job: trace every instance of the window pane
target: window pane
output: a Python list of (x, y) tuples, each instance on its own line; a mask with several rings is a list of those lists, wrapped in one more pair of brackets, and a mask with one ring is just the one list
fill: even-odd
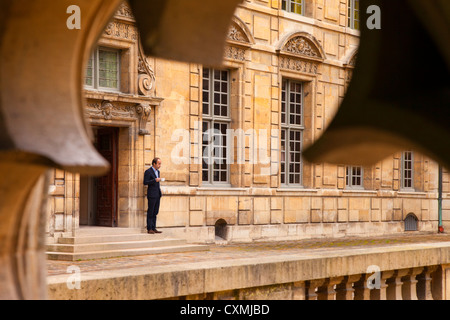
[(291, 0), (291, 12), (299, 14), (302, 14), (302, 0)]
[(210, 69), (204, 67), (203, 72), (203, 82), (202, 84), (203, 86), (202, 90), (203, 94), (202, 96), (203, 100), (203, 114), (206, 115), (210, 115), (210, 79)]
[(408, 151), (407, 152), (403, 152), (402, 157), (402, 187), (405, 188), (413, 188), (413, 156), (412, 152)]
[(202, 181), (204, 182), (208, 182), (209, 180), (208, 176), (208, 172), (207, 170), (203, 170), (202, 173)]
[(99, 56), (99, 85), (100, 87), (117, 89), (119, 86), (119, 56), (117, 51), (102, 50), (100, 49), (98, 54)]
[(209, 79), (210, 77), (210, 69), (208, 68), (203, 68), (203, 76), (204, 80), (205, 78)]
[(362, 187), (363, 185), (363, 172), (362, 167), (358, 166), (347, 166), (346, 169), (346, 185), (350, 187)]
[(203, 72), (204, 83), (204, 98), (203, 103), (204, 115), (206, 111), (211, 119), (204, 119), (210, 128), (214, 128), (214, 132), (210, 132), (211, 136), (209, 140), (210, 147), (209, 163), (202, 174), (205, 181), (212, 183), (227, 182), (228, 176), (227, 151), (227, 134), (228, 124), (223, 122), (217, 122), (225, 118), (229, 118), (229, 71), (225, 70), (207, 69), (205, 68)]
[(300, 185), (302, 180), (301, 174), (302, 168), (302, 161), (301, 157), (302, 149), (302, 114), (303, 110), (302, 101), (302, 83), (297, 81), (293, 81), (286, 79), (282, 79), (281, 124), (282, 128), (281, 133), (281, 184), (288, 184)]
[(85, 73), (85, 85), (92, 86), (93, 86), (94, 68), (94, 59), (93, 54), (88, 61)]

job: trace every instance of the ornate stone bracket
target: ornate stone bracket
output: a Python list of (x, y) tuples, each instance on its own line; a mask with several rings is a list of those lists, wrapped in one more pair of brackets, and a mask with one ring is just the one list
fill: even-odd
[(150, 135), (150, 132), (146, 129), (146, 125), (150, 116), (152, 110), (150, 104), (141, 104), (136, 107), (136, 111), (139, 116), (139, 134), (142, 135)]
[(156, 79), (155, 74), (153, 70), (148, 62), (146, 57), (143, 51), (141, 44), (139, 40), (138, 74), (139, 72), (138, 81), (138, 85), (139, 95), (150, 96), (155, 86)]

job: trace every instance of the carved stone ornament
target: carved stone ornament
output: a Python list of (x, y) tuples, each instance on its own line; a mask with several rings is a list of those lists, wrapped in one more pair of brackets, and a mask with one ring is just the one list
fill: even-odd
[(155, 74), (153, 70), (148, 62), (146, 57), (143, 51), (140, 42), (139, 45), (138, 69), (139, 76), (138, 77), (138, 85), (139, 95), (150, 96), (155, 85), (156, 79)]
[(105, 120), (111, 120), (112, 118), (112, 113), (111, 115), (112, 109), (115, 107), (108, 101), (104, 101), (101, 106), (100, 109)]
[(139, 134), (142, 135), (149, 135), (150, 133), (146, 128), (147, 123), (151, 113), (151, 106), (148, 104), (141, 104), (137, 106), (136, 107), (136, 112), (139, 116)]
[(249, 43), (249, 39), (248, 38), (239, 26), (235, 23), (233, 23), (230, 28), (227, 37), (228, 40), (240, 42)]
[(306, 73), (314, 74), (314, 75), (318, 74), (319, 63), (312, 61), (308, 61), (291, 57), (281, 56), (279, 60), (280, 64), (280, 68), (283, 69), (292, 71), (296, 71)]
[(245, 56), (246, 50), (242, 48), (234, 46), (226, 46), (225, 49), (224, 53), (224, 57), (230, 59), (241, 61), (245, 61)]
[(87, 103), (87, 107), (85, 110), (87, 118), (102, 118), (105, 120), (127, 120), (136, 118), (136, 112), (135, 108), (132, 104), (124, 103), (120, 103), (115, 102), (115, 104), (106, 100), (100, 103), (95, 101)]
[[(137, 121), (139, 128), (139, 135), (149, 135), (150, 133), (146, 128), (152, 109), (151, 103), (116, 102), (118, 101), (113, 102), (105, 100), (103, 102), (92, 100), (88, 102), (85, 110), (87, 118), (94, 119), (100, 119), (108, 121)], [(156, 101), (155, 107), (159, 101)]]
[(126, 18), (134, 20), (134, 16), (132, 10), (127, 2), (123, 2), (119, 7), (115, 15), (116, 17), (125, 18)]
[(320, 52), (319, 51), (309, 40), (304, 37), (300, 36), (294, 38), (289, 40), (286, 44), (283, 49), (283, 51), (298, 55), (299, 55), (316, 58), (321, 58)]
[(229, 31), (227, 35), (227, 39), (228, 45), (225, 46), (224, 53), (224, 58), (241, 61), (245, 61), (246, 50), (250, 48), (252, 44), (249, 37), (243, 29), (242, 22), (234, 20), (230, 26)]
[(110, 22), (107, 26), (103, 34), (107, 37), (119, 38), (122, 39), (134, 41), (138, 40), (138, 31), (136, 27), (130, 24), (115, 20), (115, 21)]

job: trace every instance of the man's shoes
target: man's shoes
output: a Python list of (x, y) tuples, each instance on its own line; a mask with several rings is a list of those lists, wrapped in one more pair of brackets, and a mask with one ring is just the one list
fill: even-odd
[(155, 234), (155, 231), (153, 230), (148, 230), (148, 234)]
[(154, 230), (153, 229), (154, 233), (159, 233), (157, 234), (161, 233), (162, 233), (162, 232), (155, 229)]

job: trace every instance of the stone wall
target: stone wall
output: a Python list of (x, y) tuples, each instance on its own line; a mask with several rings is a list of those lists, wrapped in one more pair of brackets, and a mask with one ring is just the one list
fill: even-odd
[[(402, 190), (400, 183), (400, 152), (369, 168), (364, 168), (364, 189), (348, 189), (345, 182), (345, 165), (312, 164), (303, 162), (301, 187), (284, 187), (280, 181), (280, 141), (281, 83), (283, 79), (302, 81), (304, 88), (304, 115), (303, 148), (321, 135), (336, 112), (351, 78), (359, 42), (359, 32), (347, 27), (347, 5), (345, 0), (307, 1), (304, 16), (281, 10), (281, 0), (244, 1), (238, 8), (231, 24), (222, 68), (230, 71), (230, 129), (247, 133), (242, 145), (236, 145), (232, 151), (235, 156), (242, 155), (244, 161), (230, 165), (228, 185), (223, 186), (205, 185), (202, 180), (202, 65), (176, 62), (149, 57), (142, 59), (132, 16), (129, 11), (121, 9), (100, 40), (101, 45), (121, 48), (124, 61), (122, 92), (113, 94), (87, 91), (87, 116), (91, 125), (120, 127), (119, 182), (119, 226), (145, 228), (146, 201), (142, 174), (156, 156), (162, 158), (163, 194), (158, 225), (196, 241), (214, 241), (214, 225), (222, 218), (227, 224), (227, 240), (279, 239), (324, 236), (368, 235), (404, 232), (404, 218), (411, 212), (418, 218), (418, 231), (436, 231), (438, 220), (437, 200), (438, 182), (438, 167), (436, 163), (414, 152), (414, 189)], [(56, 170), (51, 181), (48, 232), (52, 236), (75, 231), (79, 226), (79, 177)], [(155, 80), (150, 92), (140, 93), (140, 62), (144, 61)], [(449, 172), (444, 170), (444, 189), (443, 216), (445, 225), (450, 221)], [(151, 112), (145, 116), (138, 108), (143, 105), (150, 106)], [(252, 142), (249, 132), (264, 133)], [(104, 100), (111, 102), (111, 109), (103, 109)]]

